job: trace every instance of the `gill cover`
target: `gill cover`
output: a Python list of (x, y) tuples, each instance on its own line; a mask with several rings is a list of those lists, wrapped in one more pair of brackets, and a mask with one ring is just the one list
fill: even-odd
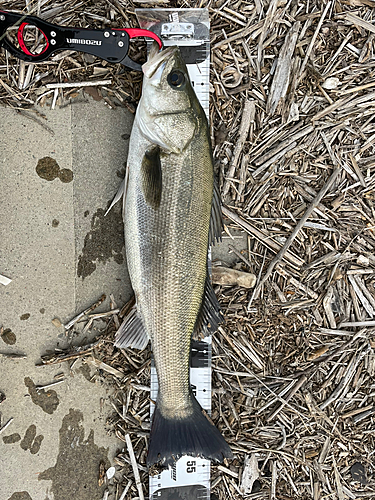
[(137, 122), (142, 134), (152, 143), (159, 146), (166, 153), (180, 153), (188, 146), (199, 126), (196, 112), (199, 105), (191, 84), (186, 66), (177, 47), (169, 47), (159, 52), (154, 44), (150, 52), (148, 60), (142, 67), (144, 74), (142, 96), (137, 114)]

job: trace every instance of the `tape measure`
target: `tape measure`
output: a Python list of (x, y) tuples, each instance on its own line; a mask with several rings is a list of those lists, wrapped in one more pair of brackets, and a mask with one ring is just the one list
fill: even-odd
[[(198, 499), (206, 500), (210, 500), (210, 461), (205, 459), (187, 456), (183, 456), (170, 468), (155, 476), (149, 476), (149, 500), (194, 500)], [(211, 415), (211, 337), (207, 337), (202, 341), (193, 341), (190, 372), (190, 381), (193, 393), (204, 410)], [(151, 399), (156, 401), (158, 390), (158, 382), (156, 368), (152, 362), (151, 369)], [(152, 417), (155, 405), (151, 404), (150, 412)]]
[(208, 9), (135, 9), (135, 10), (140, 27), (152, 31), (160, 37), (165, 47), (175, 45), (179, 46), (183, 58), (186, 64), (193, 87), (198, 98), (206, 114), (209, 119), (209, 82), (210, 60), (210, 41), (209, 34), (210, 26)]
[[(141, 28), (151, 30), (161, 38), (165, 47), (175, 45), (179, 46), (183, 58), (186, 63), (192, 85), (203, 109), (209, 120), (209, 78), (210, 62), (209, 15), (207, 9), (136, 9), (135, 11)], [(149, 500), (210, 500), (210, 460), (188, 456), (183, 456), (170, 468), (155, 476), (149, 476)], [(190, 372), (190, 380), (193, 393), (204, 410), (211, 415), (211, 337), (206, 337), (202, 342), (193, 341)], [(158, 380), (155, 366), (152, 362), (151, 369), (151, 399), (156, 401), (158, 390)], [(151, 404), (150, 412), (151, 418), (155, 407)]]

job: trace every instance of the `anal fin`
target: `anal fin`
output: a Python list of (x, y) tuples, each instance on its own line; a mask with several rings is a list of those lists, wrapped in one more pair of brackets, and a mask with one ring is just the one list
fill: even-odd
[(125, 319), (116, 333), (115, 340), (115, 346), (121, 348), (131, 347), (136, 349), (143, 350), (147, 345), (149, 341), (149, 337), (147, 333), (143, 324), (142, 320), (137, 311), (136, 306), (134, 306), (127, 317)]

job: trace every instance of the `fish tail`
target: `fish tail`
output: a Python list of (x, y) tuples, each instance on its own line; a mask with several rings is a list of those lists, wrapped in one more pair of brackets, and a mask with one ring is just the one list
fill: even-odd
[(164, 467), (172, 465), (181, 457), (185, 455), (204, 458), (212, 461), (218, 463), (222, 462), (224, 458), (233, 458), (233, 454), (229, 446), (220, 432), (208, 417), (203, 412), (201, 407), (192, 393), (193, 413), (187, 417), (179, 418), (164, 418), (157, 404), (154, 412), (151, 430), (147, 463), (149, 467), (154, 464), (158, 464)]

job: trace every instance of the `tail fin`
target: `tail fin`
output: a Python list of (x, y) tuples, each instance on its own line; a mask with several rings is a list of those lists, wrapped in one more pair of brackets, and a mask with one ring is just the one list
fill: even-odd
[(149, 467), (154, 464), (158, 464), (165, 468), (173, 464), (182, 456), (186, 455), (208, 459), (218, 463), (222, 462), (224, 458), (233, 458), (233, 453), (218, 429), (215, 426), (204, 414), (199, 404), (192, 394), (194, 410), (192, 414), (186, 418), (170, 419), (163, 417), (157, 405), (154, 412), (151, 430), (149, 448), (147, 459), (147, 464)]

